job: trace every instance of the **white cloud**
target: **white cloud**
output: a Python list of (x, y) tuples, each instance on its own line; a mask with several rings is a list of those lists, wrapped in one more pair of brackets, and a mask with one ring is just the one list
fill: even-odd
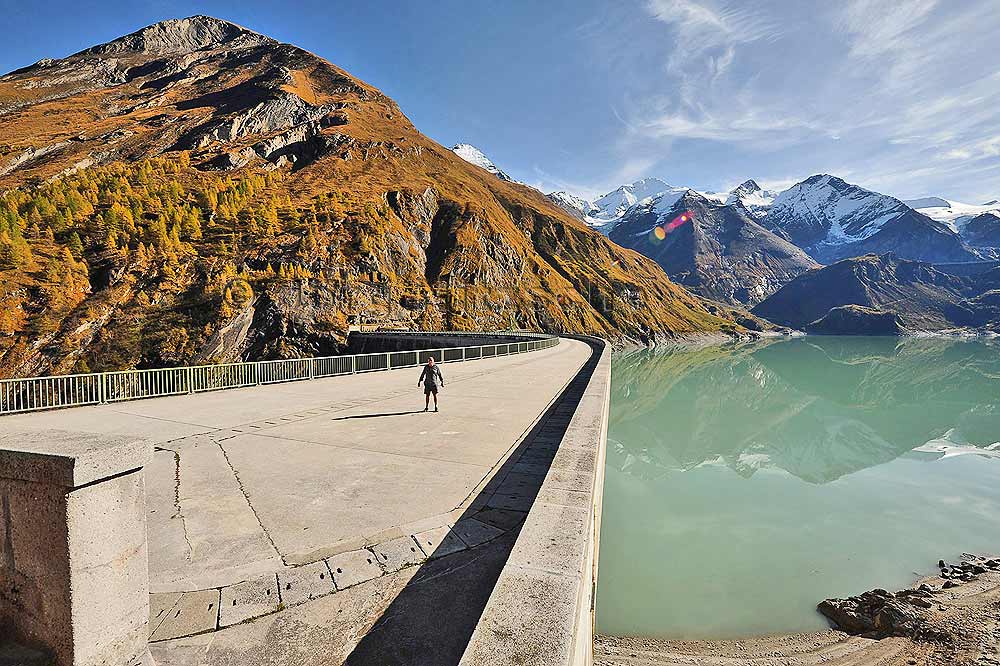
[(842, 5), (840, 24), (850, 37), (850, 56), (861, 57), (880, 56), (893, 51), (907, 51), (919, 43), (919, 35), (915, 34), (916, 29), (925, 21), (938, 4), (938, 0), (906, 0), (899, 3), (885, 0), (851, 0)]

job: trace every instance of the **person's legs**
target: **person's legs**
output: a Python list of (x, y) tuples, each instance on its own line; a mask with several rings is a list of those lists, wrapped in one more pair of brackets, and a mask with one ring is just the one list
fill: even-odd
[(438, 395), (437, 390), (434, 390), (433, 393), (435, 409), (435, 411), (438, 411)]
[(425, 407), (424, 411), (428, 411), (429, 407), (430, 397), (430, 391), (425, 391)]

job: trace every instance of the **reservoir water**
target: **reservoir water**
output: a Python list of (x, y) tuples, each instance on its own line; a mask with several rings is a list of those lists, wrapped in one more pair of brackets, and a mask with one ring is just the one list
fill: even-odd
[(684, 639), (729, 638), (827, 628), (814, 606), (825, 597), (842, 597), (877, 587), (899, 589), (936, 570), (937, 559), (957, 559), (963, 552), (1000, 553), (1000, 343), (931, 339), (807, 337), (720, 346), (682, 346), (617, 355), (613, 361), (613, 380), (601, 541), (597, 618), (599, 633)]

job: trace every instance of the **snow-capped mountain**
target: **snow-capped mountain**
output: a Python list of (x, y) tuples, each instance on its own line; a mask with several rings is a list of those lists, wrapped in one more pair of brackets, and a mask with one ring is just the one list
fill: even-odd
[(563, 191), (550, 193), (546, 196), (555, 203), (578, 217), (594, 228), (607, 235), (630, 208), (639, 203), (663, 193), (672, 193), (678, 196), (689, 190), (685, 188), (676, 188), (657, 178), (645, 178), (627, 185), (623, 185), (593, 201), (589, 201)]
[(730, 205), (689, 189), (675, 188), (635, 203), (619, 220), (610, 234), (611, 239), (622, 246), (631, 248), (657, 261), (671, 278), (700, 295), (733, 305), (753, 306), (802, 273), (819, 266), (804, 251), (758, 224), (742, 205)]
[(557, 191), (546, 195), (551, 201), (579, 219), (586, 221), (588, 216), (599, 211), (593, 203), (582, 198), (563, 191)]
[(831, 175), (814, 175), (778, 195), (762, 222), (770, 229), (782, 235), (821, 262), (830, 262), (841, 258), (872, 253), (894, 252), (903, 258), (934, 262), (976, 261), (980, 256), (968, 247), (950, 226), (915, 211), (898, 199), (851, 184)]
[(510, 176), (500, 169), (481, 151), (473, 145), (465, 143), (458, 143), (452, 149), (457, 155), (466, 161), (487, 171), (495, 175), (502, 180), (515, 182)]
[(782, 230), (792, 242), (801, 247), (810, 247), (820, 245), (840, 245), (863, 240), (878, 232), (885, 223), (906, 214), (910, 209), (899, 200), (848, 183), (834, 176), (822, 174), (812, 176), (783, 192), (775, 199), (767, 216), (767, 226)]
[(764, 189), (752, 179), (746, 181), (733, 190), (723, 201), (727, 205), (740, 204), (755, 219), (759, 220), (765, 217), (768, 213), (779, 193), (771, 190)]
[(623, 185), (599, 198), (593, 202), (594, 207), (599, 210), (592, 217), (608, 222), (620, 218), (630, 207), (647, 198), (666, 191), (678, 189), (657, 178), (645, 178), (628, 185)]
[(1000, 202), (995, 200), (982, 204), (970, 204), (953, 201), (938, 197), (925, 197), (917, 199), (904, 200), (905, 205), (931, 218), (948, 224), (954, 230), (960, 233), (965, 224), (980, 215), (988, 213), (1000, 217)]

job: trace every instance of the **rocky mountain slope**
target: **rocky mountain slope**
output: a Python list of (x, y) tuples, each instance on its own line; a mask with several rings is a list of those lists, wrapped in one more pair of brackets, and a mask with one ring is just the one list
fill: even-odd
[(742, 204), (728, 205), (713, 201), (691, 190), (662, 193), (632, 206), (618, 222), (609, 237), (620, 245), (634, 249), (657, 261), (672, 279), (702, 296), (738, 306), (754, 306), (801, 273), (819, 266), (805, 252), (756, 223)]
[(819, 333), (856, 334), (892, 334), (959, 329), (977, 329), (985, 331), (1000, 331), (1000, 293), (997, 289), (1000, 269), (965, 277), (948, 274), (927, 263), (899, 259), (893, 255), (867, 255), (837, 262), (831, 265), (804, 273), (755, 307), (752, 312), (775, 323)]
[(982, 213), (961, 222), (960, 235), (967, 244), (976, 249), (984, 256), (995, 259), (1000, 257), (1000, 210)]
[(947, 225), (917, 212), (897, 199), (861, 188), (830, 175), (823, 174), (810, 177), (781, 193), (774, 201), (763, 222), (771, 230), (780, 234), (821, 262), (828, 263), (842, 258), (873, 253), (893, 252), (904, 258), (933, 262), (977, 261), (981, 256), (966, 245), (954, 230)]
[(534, 190), (498, 178), (421, 135), (389, 97), (313, 54), (217, 19), (202, 16), (163, 22), (60, 60), (47, 60), (0, 77), (0, 376), (249, 358), (338, 353), (351, 323), (439, 328), (521, 328), (579, 331), (644, 341), (691, 332), (740, 330), (726, 310), (707, 304), (670, 282), (654, 262), (616, 246)]

